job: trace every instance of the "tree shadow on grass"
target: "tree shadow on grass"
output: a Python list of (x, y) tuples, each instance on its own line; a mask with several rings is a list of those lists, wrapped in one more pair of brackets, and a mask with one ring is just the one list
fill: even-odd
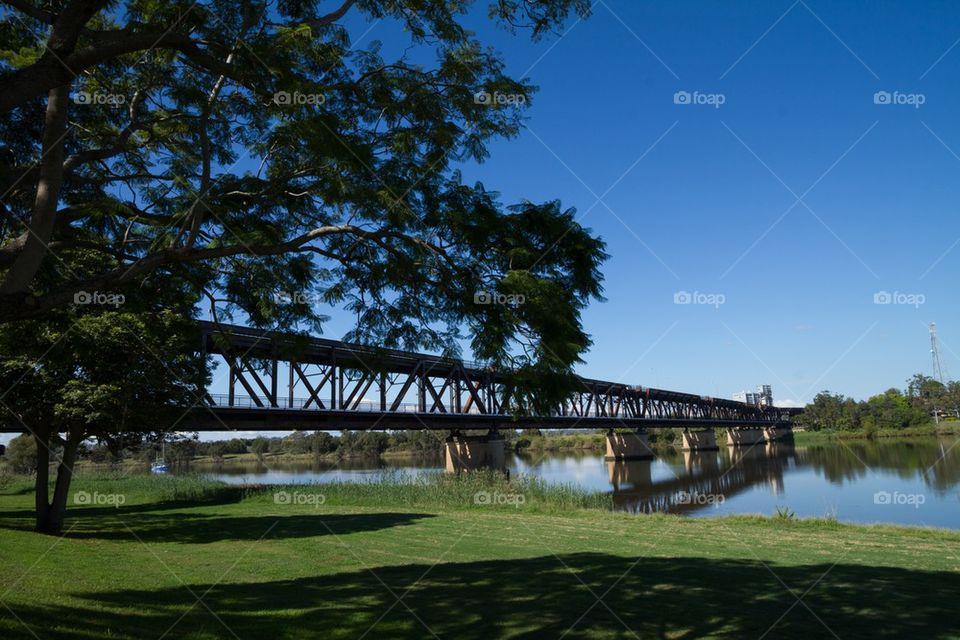
[[(960, 633), (955, 604), (960, 578), (956, 573), (838, 564), (784, 566), (756, 561), (691, 558), (627, 558), (594, 552), (513, 560), (391, 566), (292, 580), (234, 584), (194, 584), (179, 588), (74, 594), (87, 604), (70, 608), (13, 604), (11, 608), (39, 637), (72, 640), (106, 636), (128, 638), (154, 637), (166, 630), (176, 638), (232, 638), (281, 640), (297, 638), (415, 638), (432, 637), (486, 640), (493, 638), (615, 638), (831, 638), (949, 638)], [(0, 609), (0, 625), (14, 637), (31, 637), (30, 632)], [(190, 591), (204, 597), (200, 605)]]
[[(75, 503), (77, 491), (72, 492), (74, 502), (68, 503), (67, 514), (68, 526), (72, 517), (93, 517), (125, 515), (147, 512), (193, 508), (200, 506), (237, 503), (249, 496), (251, 492), (263, 489), (244, 486), (224, 486), (208, 492), (203, 496), (187, 498), (181, 500), (149, 501), (137, 504), (125, 504), (118, 506), (79, 506)], [(17, 529), (32, 528), (35, 515), (32, 507), (19, 509), (0, 511), (0, 528)], [(6, 493), (7, 496), (33, 493), (35, 489), (31, 487), (15, 493)]]
[(314, 513), (287, 515), (235, 516), (188, 512), (159, 514), (142, 513), (133, 515), (115, 514), (113, 518), (80, 519), (66, 537), (78, 539), (129, 540), (133, 536), (146, 543), (178, 543), (199, 544), (230, 540), (247, 540), (296, 538), (357, 533), (413, 524), (421, 519), (435, 517), (430, 514), (408, 513), (387, 513), (331, 514), (318, 511)]

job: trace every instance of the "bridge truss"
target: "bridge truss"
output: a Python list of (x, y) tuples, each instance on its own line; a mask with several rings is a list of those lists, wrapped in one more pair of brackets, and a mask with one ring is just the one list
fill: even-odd
[(240, 326), (201, 322), (202, 351), (225, 363), (228, 377), (227, 394), (207, 394), (205, 406), (195, 407), (183, 425), (184, 429), (209, 430), (242, 429), (272, 430), (401, 429), (453, 429), (522, 428), (569, 429), (732, 426), (740, 427), (788, 424), (796, 409), (763, 408), (735, 401), (583, 378), (578, 389), (546, 415), (512, 417), (503, 403), (509, 392), (507, 376), (476, 363), (425, 354), (356, 345), (333, 340), (262, 331)]

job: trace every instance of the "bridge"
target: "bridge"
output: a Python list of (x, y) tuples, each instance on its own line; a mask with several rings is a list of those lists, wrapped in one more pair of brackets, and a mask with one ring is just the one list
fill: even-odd
[(228, 375), (227, 394), (207, 394), (205, 406), (197, 407), (182, 425), (189, 430), (255, 429), (260, 430), (419, 429), (462, 430), (513, 428), (570, 429), (683, 427), (687, 428), (746, 427), (759, 428), (787, 426), (798, 409), (756, 406), (736, 401), (579, 377), (579, 388), (545, 415), (512, 415), (506, 403), (510, 381), (508, 375), (483, 364), (425, 354), (346, 343), (341, 341), (259, 330), (240, 326), (200, 322), (202, 351), (226, 364)]

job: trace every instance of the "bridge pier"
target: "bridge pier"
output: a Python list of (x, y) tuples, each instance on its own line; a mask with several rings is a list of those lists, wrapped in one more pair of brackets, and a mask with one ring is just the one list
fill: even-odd
[(767, 441), (767, 436), (766, 429), (762, 428), (746, 427), (740, 427), (736, 428), (731, 428), (727, 430), (727, 447), (752, 447), (759, 444), (762, 445)]
[(609, 480), (615, 491), (620, 491), (624, 485), (634, 490), (650, 488), (652, 484), (652, 459), (642, 460), (607, 460), (607, 467)]
[(477, 436), (465, 436), (455, 433), (448, 437), (445, 443), (445, 470), (449, 473), (458, 473), (486, 468), (490, 468), (501, 471), (506, 471), (505, 452), (505, 444), (504, 437), (499, 432), (492, 430), (489, 434)]
[(649, 446), (649, 436), (645, 431), (618, 433), (612, 430), (607, 433), (606, 440), (606, 452), (605, 459), (610, 460), (639, 460), (653, 458), (654, 454)]
[(716, 475), (719, 471), (720, 467), (720, 463), (718, 454), (713, 452), (689, 451), (683, 451), (684, 464), (687, 475), (691, 478), (698, 478), (702, 476), (707, 476)]
[(715, 432), (712, 428), (708, 429), (695, 431), (684, 429), (682, 433), (682, 451), (689, 451), (718, 450)]
[(766, 442), (774, 442), (791, 438), (793, 434), (791, 425), (777, 425), (764, 428)]

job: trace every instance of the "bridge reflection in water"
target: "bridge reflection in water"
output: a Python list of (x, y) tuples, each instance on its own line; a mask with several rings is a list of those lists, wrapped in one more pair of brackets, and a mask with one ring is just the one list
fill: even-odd
[(606, 461), (615, 507), (619, 510), (644, 513), (661, 512), (679, 514), (690, 513), (709, 508), (751, 488), (759, 486), (771, 486), (776, 494), (783, 491), (785, 472), (797, 463), (797, 453), (791, 442), (775, 442), (749, 447), (727, 448), (716, 451), (683, 451), (682, 463), (666, 464), (671, 473), (669, 477), (654, 479), (653, 468), (663, 466), (662, 460)]

